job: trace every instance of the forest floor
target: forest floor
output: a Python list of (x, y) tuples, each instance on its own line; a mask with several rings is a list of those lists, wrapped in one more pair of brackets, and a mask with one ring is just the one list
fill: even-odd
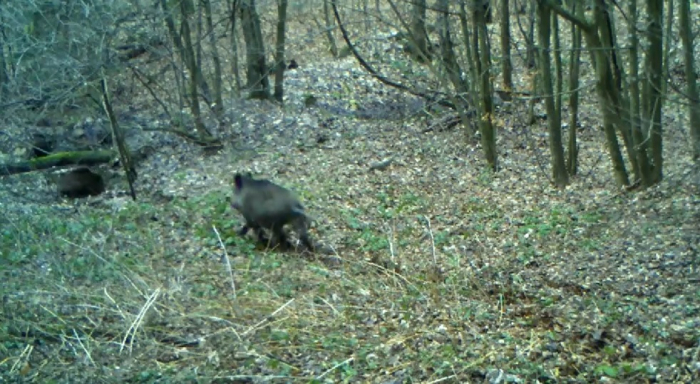
[[(51, 197), (50, 203), (31, 200), (32, 193), (52, 197), (51, 186), (33, 174), (15, 176), (1, 185), (1, 252), (0, 381), (177, 383), (348, 382), (388, 383), (553, 382), (565, 383), (616, 382), (688, 383), (700, 380), (700, 206), (698, 174), (689, 161), (683, 108), (672, 106), (666, 116), (664, 181), (645, 191), (625, 191), (614, 184), (592, 91), (583, 98), (579, 131), (580, 172), (564, 191), (551, 187), (546, 121), (523, 125), (526, 102), (503, 103), (497, 112), (500, 172), (488, 172), (478, 141), (468, 139), (462, 128), (426, 131), (427, 119), (404, 115), (400, 109), (417, 101), (378, 84), (350, 58), (312, 62), (299, 59), (301, 67), (288, 73), (286, 107), (260, 101), (234, 101), (229, 108), (232, 124), (215, 133), (225, 141), (224, 149), (212, 154), (174, 138), (157, 137), (161, 146), (139, 169), (136, 203), (129, 199), (122, 184), (95, 198), (72, 201)], [(333, 249), (341, 263), (331, 263), (307, 253), (272, 251), (234, 234), (242, 219), (229, 205), (233, 174), (247, 170), (297, 191), (315, 220), (312, 237)], [(320, 99), (317, 107), (303, 107), (309, 93)], [(392, 159), (385, 169), (370, 170), (372, 163)]]

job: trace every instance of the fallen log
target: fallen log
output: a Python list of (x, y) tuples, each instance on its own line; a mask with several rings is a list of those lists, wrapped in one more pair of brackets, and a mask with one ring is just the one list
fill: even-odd
[(110, 150), (100, 150), (98, 151), (79, 151), (54, 153), (48, 156), (12, 163), (4, 164), (0, 164), (0, 176), (6, 176), (10, 175), (30, 172), (38, 170), (71, 165), (82, 165), (89, 166), (113, 162), (118, 158), (118, 152)]

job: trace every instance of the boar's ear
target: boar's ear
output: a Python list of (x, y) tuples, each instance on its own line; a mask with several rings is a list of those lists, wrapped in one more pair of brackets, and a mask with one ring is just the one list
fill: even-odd
[(251, 184), (247, 182), (254, 179), (251, 173), (252, 172), (246, 172), (242, 173), (236, 173), (234, 177), (234, 182), (236, 189), (241, 189), (244, 185), (245, 184)]
[(243, 185), (243, 177), (240, 173), (236, 173), (234, 179), (236, 189), (241, 189)]

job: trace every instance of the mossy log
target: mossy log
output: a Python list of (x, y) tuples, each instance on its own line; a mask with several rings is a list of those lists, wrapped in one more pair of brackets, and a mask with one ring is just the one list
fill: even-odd
[(15, 163), (5, 164), (0, 164), (0, 176), (6, 176), (16, 174), (29, 172), (37, 170), (70, 165), (84, 165), (88, 166), (107, 163), (119, 158), (116, 151), (108, 150), (102, 150), (100, 151), (84, 151), (62, 152), (56, 153), (43, 157)]

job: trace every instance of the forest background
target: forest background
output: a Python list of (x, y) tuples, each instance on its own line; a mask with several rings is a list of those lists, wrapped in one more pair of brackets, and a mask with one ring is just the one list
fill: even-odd
[[(0, 2), (0, 330), (0, 382), (256, 383), (261, 382), (485, 383), (700, 382), (700, 170), (700, 109), (697, 82), (699, 1), (405, 0), (207, 0), (13, 1)], [(281, 251), (236, 234), (243, 220), (231, 206), (233, 174), (248, 171), (297, 191), (314, 221), (311, 234), (329, 252)]]

